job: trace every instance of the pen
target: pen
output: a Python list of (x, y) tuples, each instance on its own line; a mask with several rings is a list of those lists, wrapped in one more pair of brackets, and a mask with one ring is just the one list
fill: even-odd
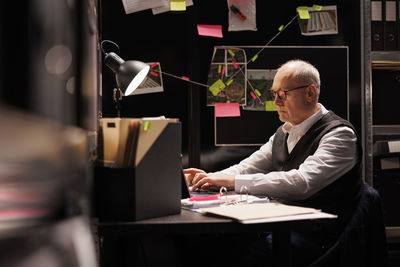
[(230, 8), (233, 13), (242, 20), (244, 21), (246, 18), (247, 17), (243, 14), (241, 12), (236, 6), (232, 5), (231, 4)]

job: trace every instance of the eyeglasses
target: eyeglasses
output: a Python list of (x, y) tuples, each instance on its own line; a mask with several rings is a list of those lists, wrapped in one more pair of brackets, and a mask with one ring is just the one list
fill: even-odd
[(277, 95), (279, 99), (282, 100), (286, 100), (287, 98), (287, 92), (299, 89), (308, 87), (311, 84), (307, 85), (306, 85), (293, 88), (285, 90), (284, 90), (281, 88), (276, 91), (275, 92), (272, 88), (271, 91), (275, 99)]

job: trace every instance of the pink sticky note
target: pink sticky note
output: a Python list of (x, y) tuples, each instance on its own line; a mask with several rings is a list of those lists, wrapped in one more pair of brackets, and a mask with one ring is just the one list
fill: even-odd
[(223, 37), (222, 32), (222, 26), (220, 25), (203, 25), (199, 24), (197, 25), (198, 33), (199, 35), (204, 36), (208, 36), (221, 38)]
[(252, 92), (250, 92), (251, 95), (253, 99), (256, 99), (256, 97), (254, 93)]
[(232, 61), (233, 66), (234, 64), (235, 69), (239, 68), (238, 67), (235, 61)]
[(188, 81), (190, 80), (188, 77), (184, 76), (181, 77), (181, 78)]
[(215, 117), (239, 117), (240, 115), (240, 110), (239, 103), (215, 103)]
[(215, 195), (205, 196), (193, 196), (189, 198), (189, 201), (201, 201), (218, 200), (220, 195), (221, 194), (213, 194)]
[(154, 76), (158, 77), (158, 74), (154, 72), (150, 71), (150, 74)]
[(222, 75), (224, 75), (225, 71), (225, 64), (222, 69)]

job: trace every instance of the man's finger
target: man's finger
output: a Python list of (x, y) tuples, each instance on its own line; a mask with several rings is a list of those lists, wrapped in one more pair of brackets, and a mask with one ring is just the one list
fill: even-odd
[(185, 169), (183, 170), (185, 174), (191, 174), (200, 173), (204, 173), (204, 171), (199, 169), (193, 168), (187, 168), (189, 169)]
[(205, 173), (198, 173), (196, 174), (195, 174), (192, 180), (192, 184), (195, 184), (200, 180), (206, 176), (208, 175)]
[(209, 178), (207, 176), (203, 176), (197, 181), (199, 182), (193, 183), (193, 185), (192, 190), (196, 190), (195, 189), (200, 187), (201, 189), (203, 185), (207, 183), (209, 183)]

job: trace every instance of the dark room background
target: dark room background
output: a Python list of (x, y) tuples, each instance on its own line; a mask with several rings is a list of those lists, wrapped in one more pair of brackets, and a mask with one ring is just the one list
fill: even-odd
[[(256, 1), (256, 15), (257, 31), (228, 31), (228, 12), (227, 1), (204, 0), (200, 1), (194, 0), (194, 5), (181, 12), (170, 12), (154, 15), (150, 9), (126, 15), (121, 1), (102, 0), (100, 5), (101, 25), (101, 39), (113, 41), (119, 45), (121, 57), (126, 60), (132, 59), (148, 62), (160, 62), (162, 71), (179, 76), (186, 76), (194, 81), (206, 84), (214, 46), (263, 46), (278, 32), (279, 26), (287, 24), (296, 14), (296, 6), (312, 6), (315, 1)], [(202, 168), (212, 171), (228, 166), (247, 156), (257, 148), (253, 146), (214, 146), (214, 109), (206, 106), (206, 88), (164, 75), (164, 92), (125, 97), (121, 104), (121, 117), (163, 116), (179, 118), (182, 123), (182, 144), (184, 159), (182, 165)], [(322, 5), (337, 5), (339, 34), (311, 36), (301, 35), (297, 19), (271, 42), (270, 46), (349, 46), (349, 108), (350, 120), (361, 134), (361, 78), (360, 3), (356, 1), (324, 1)], [(115, 86), (114, 77), (109, 69), (103, 66), (102, 85), (102, 117), (116, 117), (116, 111), (111, 92)], [(197, 32), (197, 24), (222, 25), (223, 38), (199, 36)], [(270, 137), (266, 135), (265, 142)], [(322, 80), (322, 91), (324, 85)]]

